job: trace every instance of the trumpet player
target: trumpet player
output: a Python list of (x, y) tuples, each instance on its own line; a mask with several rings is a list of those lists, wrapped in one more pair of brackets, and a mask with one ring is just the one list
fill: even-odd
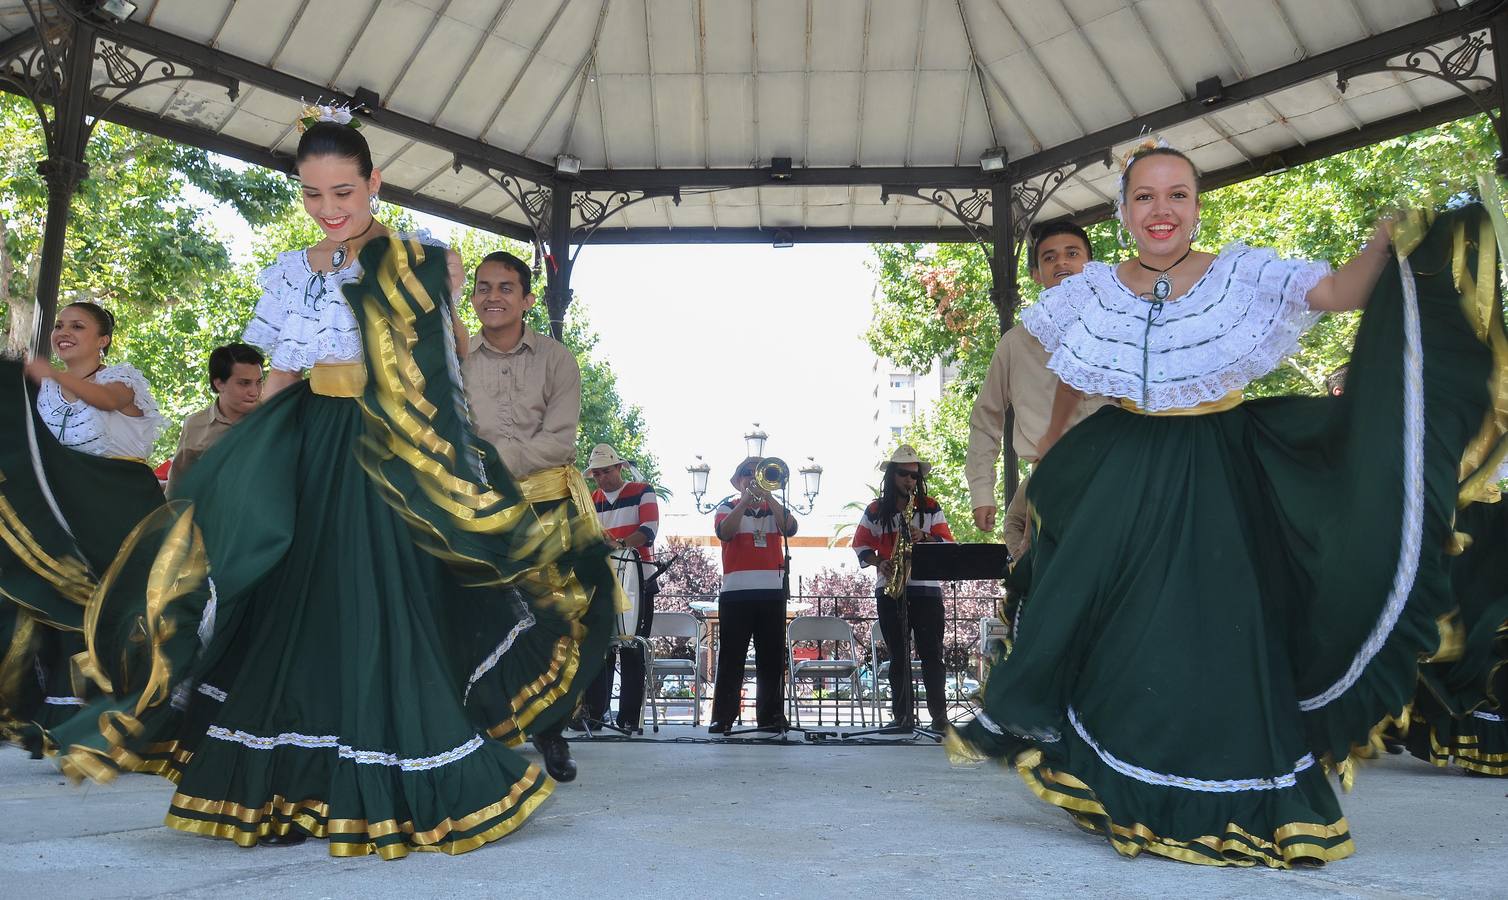
[(944, 610), (940, 582), (906, 578), (894, 595), (888, 590), (895, 574), (897, 543), (953, 542), (954, 538), (938, 500), (926, 494), (925, 479), (932, 466), (921, 459), (913, 447), (902, 443), (880, 467), (884, 471), (881, 495), (864, 509), (852, 542), (861, 567), (875, 567), (878, 622), (890, 657), (889, 680), (891, 686), (892, 728), (911, 728), (915, 723), (911, 658), (903, 649), (906, 635), (902, 632), (899, 603), (906, 603), (906, 618), (916, 656), (920, 659), (931, 730), (941, 732), (948, 726), (943, 657)]
[(759, 730), (782, 731), (787, 727), (782, 713), (786, 606), (783, 539), (797, 533), (796, 518), (758, 481), (759, 467), (770, 462), (751, 456), (738, 465), (730, 482), (738, 493), (724, 500), (715, 511), (715, 533), (721, 545), (723, 573), (719, 604), (719, 645), (710, 730), (714, 733), (728, 733), (738, 716), (746, 657), (751, 639), (754, 645), (757, 682), (756, 719)]

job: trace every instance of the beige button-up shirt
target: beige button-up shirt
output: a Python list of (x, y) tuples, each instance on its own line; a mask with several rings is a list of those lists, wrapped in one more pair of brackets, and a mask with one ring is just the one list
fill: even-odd
[(581, 376), (575, 357), (564, 345), (525, 326), (521, 341), (510, 351), (501, 351), (479, 334), (472, 336), (462, 367), (465, 390), (479, 436), (493, 444), (510, 473), (519, 479), (545, 469), (575, 464), (577, 432), (581, 409)]
[(170, 466), (166, 492), (169, 497), (173, 496), (176, 488), (189, 470), (208, 449), (228, 432), (234, 423), (225, 417), (219, 408), (217, 399), (207, 407), (187, 417), (182, 424), (177, 450)]
[[(1006, 408), (1014, 409), (1013, 448), (1022, 459), (1035, 460), (1040, 456), (1036, 446), (1047, 430), (1058, 377), (1047, 367), (1049, 354), (1024, 326), (1018, 324), (1005, 333), (996, 348), (984, 383), (973, 405), (965, 472), (973, 508), (999, 505), (995, 495), (1004, 431)], [(1069, 421), (1070, 427), (1112, 400), (1092, 396), (1082, 400)]]

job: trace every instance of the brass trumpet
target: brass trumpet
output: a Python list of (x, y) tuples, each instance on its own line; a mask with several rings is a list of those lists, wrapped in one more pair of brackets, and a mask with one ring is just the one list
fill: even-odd
[(759, 460), (755, 468), (754, 482), (762, 490), (768, 494), (772, 494), (785, 488), (789, 480), (790, 471), (786, 461), (772, 456)]

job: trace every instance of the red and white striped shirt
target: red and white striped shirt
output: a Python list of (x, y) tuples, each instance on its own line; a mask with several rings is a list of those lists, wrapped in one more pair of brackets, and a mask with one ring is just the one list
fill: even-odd
[(635, 548), (644, 562), (652, 560), (654, 543), (657, 533), (659, 518), (657, 497), (649, 484), (640, 482), (626, 482), (616, 492), (608, 493), (600, 489), (594, 491), (592, 498), (600, 525), (609, 538), (620, 540), (626, 539), (637, 531), (645, 533), (647, 540), (642, 546)]
[[(779, 590), (782, 586), (783, 553), (781, 537), (767, 503), (762, 503), (745, 510), (737, 532), (731, 540), (721, 542), (723, 572), (722, 589), (723, 593), (747, 590)], [(715, 511), (714, 531), (720, 531), (722, 523), (730, 516), (736, 501), (724, 500)], [(795, 534), (796, 522), (791, 519), (791, 534)]]
[[(901, 515), (899, 511), (888, 517), (888, 521), (881, 521), (880, 500), (875, 500), (864, 509), (851, 544), (862, 561), (866, 550), (874, 550), (883, 561), (893, 556), (897, 535), (897, 526)], [(955, 542), (955, 540), (941, 507), (933, 497), (926, 497), (920, 501), (910, 523), (924, 532), (931, 541)], [(907, 586), (941, 588), (941, 582), (910, 579)], [(882, 580), (877, 570), (875, 583), (880, 584)]]

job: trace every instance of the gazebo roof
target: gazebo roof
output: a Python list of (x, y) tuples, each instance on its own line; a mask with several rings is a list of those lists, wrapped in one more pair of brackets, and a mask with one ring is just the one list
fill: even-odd
[[(1101, 164), (1150, 130), (1188, 152), (1216, 184), (1231, 182), (1474, 112), (1493, 80), (1487, 20), (1503, 3), (1403, 0), (445, 0), (138, 0), (136, 14), (120, 24), (97, 15), (102, 45), (117, 42), (138, 65), (158, 56), (238, 82), (237, 94), (204, 80), (170, 81), (133, 90), (112, 107), (95, 100), (103, 117), (258, 163), (285, 167), (298, 139), (292, 124), (304, 100), (358, 97), (371, 107), (366, 130), (392, 200), (481, 227), (529, 239), (538, 225), (525, 210), (534, 187), (552, 182), (560, 154), (579, 159), (582, 170), (568, 184), (602, 204), (651, 194), (601, 223), (593, 241), (769, 240), (778, 229), (798, 240), (972, 239), (988, 232), (991, 206), (963, 204), (973, 231), (944, 207), (915, 195), (939, 188), (974, 190), (1001, 180), (981, 170), (980, 155), (999, 146), (1010, 158), (1003, 175), (1028, 215), (1034, 190), (1061, 184), (1041, 206), (1038, 218), (1103, 216), (1115, 189), (1115, 169)], [(32, 26), (21, 0), (0, 0), (0, 40)], [(577, 226), (594, 224), (590, 201), (573, 210)], [(1397, 70), (1363, 72), (1391, 60)]]

